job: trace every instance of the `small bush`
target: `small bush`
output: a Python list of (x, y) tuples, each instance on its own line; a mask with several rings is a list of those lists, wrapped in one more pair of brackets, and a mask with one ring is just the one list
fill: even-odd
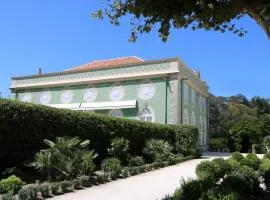
[(72, 183), (74, 187), (74, 189), (79, 190), (77, 189), (82, 189), (83, 188), (83, 184), (81, 179), (77, 178), (78, 179), (74, 179), (73, 178)]
[(129, 148), (129, 141), (123, 138), (114, 138), (111, 143), (111, 147), (108, 150), (109, 155), (112, 155), (110, 156), (115, 157), (119, 159), (119, 160), (126, 161), (127, 157), (127, 155)]
[(241, 187), (243, 192), (240, 194), (244, 195), (257, 194), (261, 192), (259, 180), (259, 175), (253, 168), (243, 165), (236, 170), (231, 173), (232, 176), (235, 176), (243, 180), (243, 184), (242, 184), (238, 186), (240, 189)]
[(82, 186), (85, 187), (90, 187), (92, 184), (91, 180), (89, 176), (80, 176), (82, 177), (78, 177), (82, 180)]
[(247, 155), (241, 162), (242, 164), (250, 167), (254, 169), (254, 170), (258, 170), (259, 168), (260, 163), (261, 165), (261, 160), (258, 158), (256, 154), (247, 154)]
[(131, 157), (129, 160), (128, 165), (131, 167), (140, 166), (144, 164), (145, 162), (143, 158), (144, 157), (138, 156), (133, 156), (135, 157)]
[(18, 194), (19, 200), (36, 200), (37, 195), (38, 191), (38, 186), (34, 185), (30, 185), (26, 187), (25, 187), (20, 190)]
[(206, 180), (186, 180), (188, 181), (183, 180), (182, 179), (180, 188), (175, 190), (173, 197), (173, 199), (178, 200), (196, 200), (200, 199), (201, 195), (203, 192), (211, 187), (211, 183), (210, 183)]
[(239, 162), (243, 160), (244, 158), (244, 156), (239, 152), (234, 152), (231, 156), (230, 158), (235, 160)]
[(270, 159), (270, 153), (266, 153), (265, 155), (264, 153), (263, 159)]
[(169, 155), (170, 155), (173, 148), (172, 147), (167, 141), (154, 139), (149, 139), (151, 140), (147, 140), (146, 143), (145, 147), (143, 150), (143, 152), (149, 160), (153, 162), (154, 161), (162, 161), (166, 160)]
[(216, 158), (211, 161), (214, 163), (215, 167), (215, 172), (214, 170), (215, 176), (216, 179), (223, 178), (225, 175), (230, 173), (231, 171), (231, 167), (229, 163), (225, 160), (222, 158)]
[(262, 164), (260, 166), (260, 170), (262, 175), (264, 179), (265, 184), (268, 190), (269, 188), (270, 190), (270, 159), (266, 158), (262, 160)]
[(8, 192), (8, 193), (2, 195), (2, 198), (0, 197), (1, 200), (13, 200), (14, 198), (13, 193), (12, 192)]
[(236, 192), (228, 191), (225, 190), (225, 191), (219, 188), (213, 188), (215, 189), (211, 189), (206, 192), (203, 193), (200, 199), (201, 200), (243, 200), (243, 197)]
[(38, 190), (40, 193), (41, 191), (42, 197), (43, 197), (47, 198), (52, 196), (52, 193), (51, 188), (49, 183), (47, 183), (39, 185)]
[(10, 176), (6, 179), (2, 179), (0, 182), (0, 194), (3, 194), (9, 192), (15, 193), (21, 188), (23, 183), (21, 179), (18, 177), (14, 175)]
[(237, 168), (241, 166), (241, 163), (234, 159), (231, 159), (231, 158), (227, 160), (227, 162), (229, 165), (232, 171), (236, 170)]
[(59, 195), (63, 193), (61, 188), (61, 184), (58, 182), (54, 182), (50, 184), (51, 188), (51, 191), (53, 195)]
[(72, 192), (74, 189), (73, 185), (71, 181), (61, 181), (60, 183), (62, 191), (65, 193), (70, 192)]
[(113, 173), (113, 172), (119, 174), (121, 173), (121, 163), (119, 159), (115, 158), (108, 158), (104, 160), (103, 160), (101, 164), (101, 167), (104, 172)]
[(197, 175), (199, 179), (204, 180), (202, 179), (207, 179), (215, 182), (218, 181), (214, 178), (214, 174), (213, 172), (215, 171), (215, 167), (216, 167), (214, 163), (210, 161), (202, 161), (201, 163), (197, 165), (196, 170), (196, 175)]

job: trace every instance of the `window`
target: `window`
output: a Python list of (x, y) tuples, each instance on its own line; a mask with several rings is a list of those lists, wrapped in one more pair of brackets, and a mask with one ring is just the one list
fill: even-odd
[(150, 122), (154, 122), (154, 116), (152, 111), (147, 107), (144, 107), (146, 108), (141, 109), (139, 113), (140, 121)]
[(188, 85), (184, 84), (184, 103), (187, 104), (188, 104), (188, 100), (189, 102), (188, 98), (189, 100), (188, 95), (189, 97), (188, 92), (189, 94), (188, 89)]
[(202, 146), (203, 142), (203, 118), (201, 114), (200, 119), (200, 143)]
[(205, 97), (201, 98), (204, 99), (201, 101), (203, 101), (202, 105), (203, 107), (202, 111), (205, 112), (206, 110), (206, 98)]
[(192, 89), (192, 107), (195, 108), (196, 102), (196, 95), (195, 90)]
[(189, 114), (187, 108), (185, 108), (184, 113), (183, 120), (183, 124), (188, 124), (189, 122), (188, 118), (189, 120)]
[(192, 125), (196, 125), (196, 120), (194, 111), (193, 110), (191, 117), (191, 123)]
[(202, 112), (203, 108), (203, 98), (200, 94), (199, 99), (200, 109)]
[(109, 113), (110, 116), (117, 117), (124, 117), (124, 115), (122, 111), (118, 109), (113, 109), (115, 110), (111, 110)]

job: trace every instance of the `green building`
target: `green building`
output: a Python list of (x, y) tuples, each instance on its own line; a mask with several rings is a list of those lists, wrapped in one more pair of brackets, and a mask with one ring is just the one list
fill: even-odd
[(206, 83), (200, 79), (200, 74), (198, 70), (193, 71), (177, 58), (164, 59), (158, 60), (146, 61), (134, 56), (128, 57), (97, 61), (77, 67), (72, 68), (62, 72), (41, 74), (41, 69), (37, 75), (14, 77), (12, 79), (11, 90), (12, 98), (22, 101), (46, 105), (51, 107), (85, 111), (111, 115), (111, 116), (122, 117), (144, 121), (166, 124), (194, 124), (199, 128), (200, 134), (200, 139), (199, 144), (202, 149), (206, 149), (208, 137), (208, 87)]

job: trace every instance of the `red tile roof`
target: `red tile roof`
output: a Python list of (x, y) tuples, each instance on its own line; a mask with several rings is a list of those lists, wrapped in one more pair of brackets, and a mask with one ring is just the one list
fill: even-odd
[(103, 60), (94, 61), (87, 64), (86, 64), (72, 68), (65, 70), (68, 71), (87, 70), (92, 69), (113, 68), (112, 67), (128, 64), (130, 64), (137, 63), (145, 61), (144, 60), (135, 56), (129, 56), (131, 57), (126, 57), (118, 58)]

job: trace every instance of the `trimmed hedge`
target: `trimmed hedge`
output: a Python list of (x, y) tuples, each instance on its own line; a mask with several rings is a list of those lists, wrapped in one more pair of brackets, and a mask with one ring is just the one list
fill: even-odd
[(84, 112), (61, 109), (57, 109), (45, 106), (20, 102), (13, 100), (0, 99), (0, 132), (1, 136), (0, 145), (0, 170), (20, 164), (26, 161), (31, 161), (36, 153), (43, 147), (42, 141), (45, 139), (54, 140), (56, 136), (60, 137), (65, 136), (79, 136), (82, 140), (89, 139), (91, 142), (91, 148), (95, 150), (99, 155), (98, 159), (101, 160), (107, 157), (107, 151), (113, 138), (122, 137), (130, 141), (130, 152), (137, 155), (141, 155), (146, 140), (151, 138), (162, 139), (167, 141), (174, 146), (175, 152), (187, 155), (194, 153), (197, 144), (198, 134), (197, 128), (192, 126), (165, 125), (141, 122), (136, 120), (122, 119), (101, 115)]
[[(72, 180), (73, 181), (67, 181), (55, 182), (39, 184), (31, 184), (23, 186), (21, 190), (18, 193), (18, 200), (33, 200), (52, 197), (55, 195), (60, 195), (65, 193), (72, 192), (75, 190), (82, 189), (85, 187), (89, 187), (105, 183), (111, 181), (113, 176), (114, 176), (114, 172), (108, 173), (103, 173), (97, 172), (92, 176), (82, 176)], [(156, 162), (135, 167), (126, 167), (121, 170), (121, 175), (117, 174), (113, 179), (121, 178), (125, 178), (130, 176), (135, 175), (163, 167), (183, 162), (187, 160), (193, 159), (193, 156), (188, 156), (186, 157), (175, 157), (172, 162), (166, 161), (160, 162)], [(1, 196), (3, 200), (7, 199), (9, 200), (15, 197), (12, 193), (8, 193)]]

